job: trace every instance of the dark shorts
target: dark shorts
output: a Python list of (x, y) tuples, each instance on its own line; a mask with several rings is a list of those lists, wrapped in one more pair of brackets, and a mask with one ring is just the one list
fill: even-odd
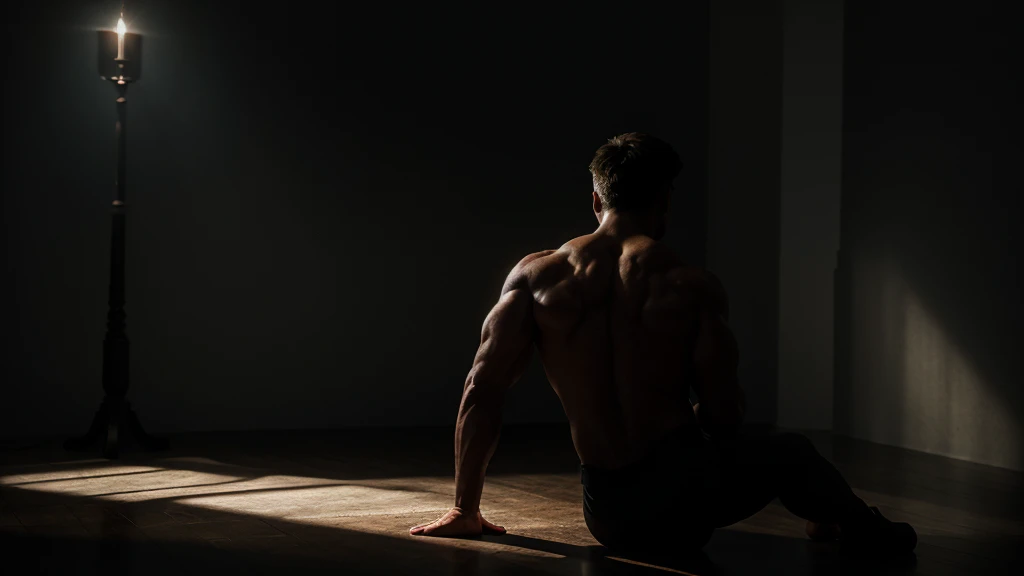
[(813, 444), (804, 436), (792, 433), (748, 431), (725, 439), (712, 440), (693, 427), (677, 429), (654, 444), (648, 455), (640, 461), (622, 469), (604, 470), (586, 466), (581, 469), (584, 491), (584, 517), (594, 537), (607, 547), (625, 552), (664, 554), (688, 553), (705, 545), (714, 529), (731, 525), (755, 514), (776, 498), (796, 516), (819, 523), (839, 523), (856, 521), (872, 515), (865, 503), (857, 497), (836, 468), (817, 452)]
[(682, 552), (700, 548), (706, 544), (714, 528), (712, 520), (700, 496), (715, 479), (715, 450), (697, 427), (684, 427), (675, 430), (654, 444), (645, 458), (624, 468), (611, 470), (584, 466), (580, 467), (583, 490), (584, 517), (590, 531), (599, 542), (611, 549), (626, 552), (645, 552), (652, 548), (661, 551)]

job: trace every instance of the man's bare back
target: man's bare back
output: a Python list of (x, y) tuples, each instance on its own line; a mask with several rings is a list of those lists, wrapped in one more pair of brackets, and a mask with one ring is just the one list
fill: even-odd
[(702, 270), (685, 267), (665, 245), (641, 234), (620, 237), (612, 233), (600, 231), (574, 239), (557, 250), (538, 253), (524, 259), (511, 283), (530, 292), (537, 333), (535, 339), (548, 380), (559, 397), (570, 422), (574, 443), (583, 464), (615, 469), (642, 458), (652, 442), (681, 425), (696, 424), (688, 398), (695, 371), (692, 352), (698, 335), (699, 306), (714, 306), (716, 315), (724, 313), (724, 304), (711, 276)]
[[(481, 344), (466, 383), (456, 434), (456, 509), (432, 524), (412, 528), (412, 534), (455, 534), (504, 530), (487, 522), (478, 512), (483, 476), (499, 435), (502, 395), (522, 374), (536, 345), (548, 379), (563, 405), (581, 464), (607, 469), (622, 468), (645, 457), (654, 443), (676, 428), (702, 426), (721, 429), (735, 428), (743, 418), (744, 396), (736, 381), (736, 341), (725, 323), (728, 311), (725, 293), (717, 279), (702, 269), (684, 266), (666, 245), (637, 230), (637, 224), (631, 217), (606, 214), (596, 232), (567, 241), (561, 248), (528, 255), (510, 273), (499, 300), (484, 322)], [(691, 386), (703, 405), (699, 412), (688, 403)], [(475, 516), (465, 520), (460, 515), (467, 509)]]

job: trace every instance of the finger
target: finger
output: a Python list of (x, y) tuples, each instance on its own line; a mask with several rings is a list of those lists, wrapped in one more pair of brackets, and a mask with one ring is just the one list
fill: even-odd
[(447, 512), (433, 521), (428, 523), (419, 525), (411, 528), (409, 533), (414, 535), (419, 534), (429, 527), (442, 522), (449, 516)]
[(483, 530), (487, 533), (500, 534), (505, 534), (506, 530), (504, 527), (496, 525), (490, 522), (485, 519), (481, 518)]
[(429, 535), (434, 528), (442, 522), (443, 517), (430, 523), (417, 526), (410, 529), (410, 535)]
[(449, 536), (458, 536), (467, 534), (464, 530), (450, 522), (438, 522), (428, 525), (418, 532), (412, 533), (414, 535), (442, 537)]
[(422, 533), (425, 529), (432, 525), (433, 523), (427, 524), (417, 526), (410, 528), (410, 534), (415, 535)]
[(429, 524), (423, 526), (414, 528), (410, 530), (410, 535), (421, 535), (425, 536), (436, 535), (442, 535), (437, 533), (438, 529), (443, 527), (444, 525), (437, 522)]
[(452, 516), (450, 512), (445, 514), (436, 520), (428, 524), (417, 527), (410, 530), (410, 534), (414, 535), (435, 536), (457, 535), (459, 533), (457, 527), (452, 526), (456, 523), (457, 517)]

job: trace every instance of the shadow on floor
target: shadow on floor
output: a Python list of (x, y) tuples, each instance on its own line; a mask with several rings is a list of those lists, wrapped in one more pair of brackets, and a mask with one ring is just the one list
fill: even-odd
[[(53, 574), (215, 574), (236, 573), (259, 574), (452, 574), (460, 576), (526, 573), (583, 576), (680, 573), (704, 576), (735, 574), (906, 574), (913, 566), (889, 567), (854, 565), (832, 545), (819, 544), (803, 539), (725, 529), (717, 531), (702, 555), (687, 557), (620, 557), (599, 546), (582, 546), (514, 533), (468, 540), (409, 537), (405, 532), (374, 532), (373, 517), (362, 522), (366, 530), (197, 508), (168, 496), (138, 502), (114, 502), (89, 496), (31, 490), (36, 484), (0, 487), (0, 501), (7, 513), (36, 510), (42, 513), (24, 527), (2, 527), (0, 551), (6, 565), (23, 567), (26, 573)], [(146, 511), (173, 517), (147, 527)], [(219, 468), (206, 462), (203, 469)], [(142, 521), (127, 520), (142, 516)]]
[(6, 565), (20, 567), (19, 574), (145, 574), (149, 575), (212, 574), (452, 574), (458, 576), (532, 574), (597, 576), (608, 575), (647, 575), (673, 573), (707, 576), (739, 574), (783, 575), (794, 574), (866, 574), (893, 575), (914, 573), (916, 558), (912, 556), (886, 566), (853, 562), (826, 548), (807, 547), (792, 539), (760, 534), (732, 533), (727, 546), (732, 561), (727, 564), (716, 563), (710, 556), (725, 548), (693, 558), (623, 558), (609, 554), (601, 547), (580, 547), (520, 536), (493, 537), (493, 541), (509, 546), (563, 556), (543, 558), (507, 552), (497, 554), (429, 541), (420, 541), (334, 528), (320, 528), (331, 532), (329, 539), (335, 545), (329, 550), (301, 545), (276, 548), (250, 542), (215, 542), (143, 541), (114, 537), (100, 540), (50, 535), (15, 535), (3, 538), (0, 549)]

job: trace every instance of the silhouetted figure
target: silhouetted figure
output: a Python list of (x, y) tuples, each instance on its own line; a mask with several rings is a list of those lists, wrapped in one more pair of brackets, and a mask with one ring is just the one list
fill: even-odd
[[(809, 521), (807, 534), (821, 540), (840, 536), (845, 545), (883, 552), (912, 551), (917, 541), (911, 525), (889, 522), (855, 495), (837, 470), (799, 434), (738, 435), (745, 410), (744, 394), (737, 381), (738, 346), (727, 324), (729, 308), (725, 290), (717, 278), (706, 270), (687, 266), (662, 242), (674, 179), (682, 168), (679, 157), (667, 143), (646, 134), (628, 133), (612, 139), (598, 150), (590, 167), (594, 182), (593, 209), (599, 225), (595, 232), (572, 240), (558, 249), (528, 255), (510, 272), (499, 301), (484, 321), (480, 347), (466, 381), (456, 431), (456, 507), (434, 522), (410, 529), (413, 535), (464, 536), (505, 532), (482, 517), (479, 505), (486, 467), (498, 441), (504, 392), (521, 376), (536, 345), (548, 377), (565, 410), (582, 467), (584, 518), (595, 539), (613, 550), (636, 553), (697, 550), (707, 542), (713, 530), (746, 519), (778, 497), (791, 512)], [(690, 407), (689, 394), (691, 387), (699, 402)]]

